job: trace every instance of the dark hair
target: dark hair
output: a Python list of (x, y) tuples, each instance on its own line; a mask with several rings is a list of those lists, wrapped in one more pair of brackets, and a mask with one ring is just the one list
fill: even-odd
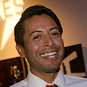
[(48, 8), (44, 6), (40, 5), (34, 5), (36, 6), (32, 6), (28, 8), (23, 12), (22, 16), (19, 21), (15, 27), (14, 31), (15, 39), (16, 43), (24, 47), (24, 38), (25, 30), (23, 24), (25, 20), (34, 16), (35, 15), (47, 14), (48, 15), (56, 22), (59, 28), (60, 33), (62, 34), (63, 30), (62, 31), (62, 27), (59, 20), (55, 14), (52, 12), (54, 11), (52, 11)]

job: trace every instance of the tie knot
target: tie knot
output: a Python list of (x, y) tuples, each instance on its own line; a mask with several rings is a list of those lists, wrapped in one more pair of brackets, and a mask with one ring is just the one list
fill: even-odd
[(55, 84), (53, 85), (46, 85), (46, 87), (60, 87)]

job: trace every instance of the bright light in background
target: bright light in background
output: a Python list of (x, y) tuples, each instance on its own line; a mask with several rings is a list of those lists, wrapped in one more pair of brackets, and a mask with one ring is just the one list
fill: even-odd
[(1, 49), (2, 51), (5, 46), (7, 42), (13, 31), (15, 25), (19, 19), (23, 10), (23, 4), (24, 6), (23, 0), (0, 0), (0, 20), (6, 20), (4, 32), (1, 45)]
[[(2, 19), (3, 20), (5, 20), (5, 16), (4, 11), (3, 2), (0, 1), (0, 16)], [(1, 20), (1, 19), (0, 19), (0, 20)]]

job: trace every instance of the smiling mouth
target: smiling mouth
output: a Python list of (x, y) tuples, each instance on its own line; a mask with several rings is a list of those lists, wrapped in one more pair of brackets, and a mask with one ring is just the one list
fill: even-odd
[(57, 53), (58, 52), (48, 52), (50, 53), (45, 53), (41, 55), (41, 57), (46, 58), (50, 58), (51, 59), (56, 57)]

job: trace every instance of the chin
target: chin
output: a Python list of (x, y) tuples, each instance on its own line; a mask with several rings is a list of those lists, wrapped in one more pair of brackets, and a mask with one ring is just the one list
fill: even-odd
[(53, 67), (55, 68), (48, 68), (50, 69), (46, 70), (46, 73), (55, 73), (59, 71), (60, 67), (55, 67), (57, 68)]

